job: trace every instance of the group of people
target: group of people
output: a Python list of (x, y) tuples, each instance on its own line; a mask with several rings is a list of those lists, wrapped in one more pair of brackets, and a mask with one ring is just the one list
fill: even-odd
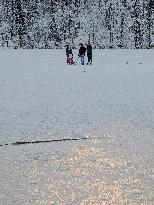
[[(81, 60), (81, 64), (84, 65), (85, 57), (86, 52), (87, 52), (87, 56), (88, 60), (87, 65), (90, 64), (91, 66), (92, 62), (92, 47), (89, 41), (88, 44), (87, 43), (86, 47), (82, 44), (80, 44), (79, 52), (78, 54), (78, 58), (82, 59)], [(70, 65), (75, 64), (74, 60), (73, 59), (73, 53), (72, 48), (68, 45), (67, 44), (66, 48), (67, 64)]]

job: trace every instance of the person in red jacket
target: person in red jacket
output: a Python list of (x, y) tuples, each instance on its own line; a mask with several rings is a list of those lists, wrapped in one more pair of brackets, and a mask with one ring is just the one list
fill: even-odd
[(73, 63), (73, 53), (71, 47), (70, 48), (67, 44), (66, 49), (67, 63), (67, 64), (72, 65)]

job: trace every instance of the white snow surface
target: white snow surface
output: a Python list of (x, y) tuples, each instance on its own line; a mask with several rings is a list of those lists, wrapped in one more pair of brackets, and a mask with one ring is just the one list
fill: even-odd
[[(146, 204), (150, 205), (154, 204), (153, 194), (154, 188), (152, 180), (154, 175), (153, 170), (154, 136), (154, 50), (93, 50), (93, 65), (81, 65), (79, 59), (76, 65), (66, 65), (66, 56), (64, 50), (0, 50), (0, 146), (0, 179), (1, 183), (0, 200), (2, 205), (35, 204), (43, 205), (47, 204), (64, 205), (116, 204), (120, 205), (135, 204)], [(88, 139), (76, 141), (14, 146), (10, 143), (29, 141), (71, 138), (80, 139), (84, 137)], [(74, 59), (77, 60), (77, 50), (74, 50)]]

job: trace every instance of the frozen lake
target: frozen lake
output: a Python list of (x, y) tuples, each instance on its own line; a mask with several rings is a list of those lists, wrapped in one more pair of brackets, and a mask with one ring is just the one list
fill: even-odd
[[(75, 66), (66, 66), (65, 50), (0, 50), (0, 166), (0, 200), (2, 205), (19, 205), (23, 204), (30, 205), (103, 205), (131, 205), (150, 205), (154, 204), (154, 127), (154, 67), (153, 63), (154, 55), (154, 50), (94, 50), (93, 66), (81, 66), (79, 60)], [(15, 142), (34, 142), (19, 145)], [(77, 51), (74, 51), (74, 58), (77, 59)], [(46, 143), (33, 143), (45, 141)]]

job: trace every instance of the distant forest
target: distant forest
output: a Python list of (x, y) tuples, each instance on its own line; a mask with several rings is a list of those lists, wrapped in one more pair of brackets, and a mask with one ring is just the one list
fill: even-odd
[(54, 48), (63, 48), (66, 44), (70, 43), (74, 48), (78, 47), (79, 43), (87, 43), (89, 39), (94, 48), (136, 48), (134, 49), (154, 48), (154, 0), (0, 0), (0, 47), (21, 48), (43, 48), (47, 49)]

